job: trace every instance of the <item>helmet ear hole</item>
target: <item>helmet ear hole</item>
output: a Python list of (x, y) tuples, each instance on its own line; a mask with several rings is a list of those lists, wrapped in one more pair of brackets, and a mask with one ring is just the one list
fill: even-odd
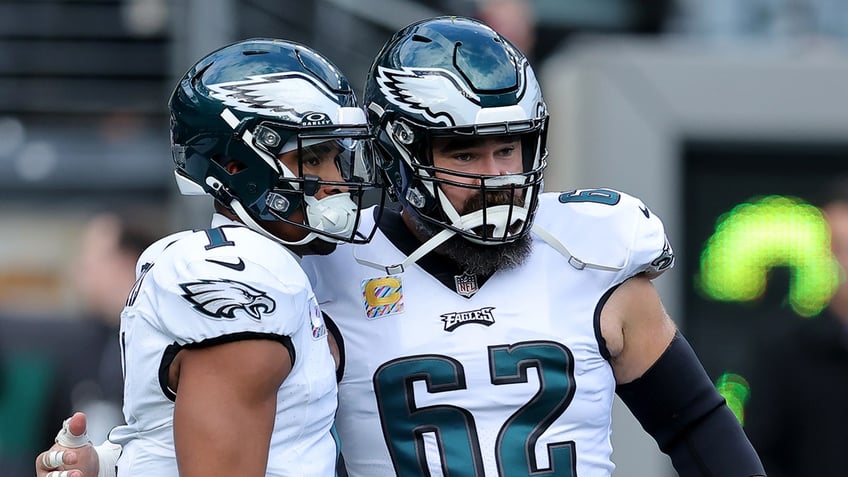
[(408, 125), (403, 122), (396, 122), (392, 130), (393, 137), (400, 143), (407, 146), (413, 143), (415, 139), (415, 135), (412, 129)]

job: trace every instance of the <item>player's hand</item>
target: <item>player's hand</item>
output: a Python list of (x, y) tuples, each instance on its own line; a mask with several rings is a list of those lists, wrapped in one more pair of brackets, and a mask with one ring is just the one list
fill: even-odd
[(78, 412), (63, 422), (63, 427), (56, 436), (56, 443), (49, 449), (39, 454), (35, 461), (36, 477), (97, 477), (99, 466), (98, 457), (86, 432), (86, 418), (85, 414)]

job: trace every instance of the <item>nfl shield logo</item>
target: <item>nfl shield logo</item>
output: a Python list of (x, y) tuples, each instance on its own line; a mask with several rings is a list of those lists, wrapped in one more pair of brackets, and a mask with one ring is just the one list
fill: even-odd
[(476, 278), (476, 274), (466, 274), (455, 276), (456, 293), (466, 297), (470, 297), (478, 291), (478, 287)]

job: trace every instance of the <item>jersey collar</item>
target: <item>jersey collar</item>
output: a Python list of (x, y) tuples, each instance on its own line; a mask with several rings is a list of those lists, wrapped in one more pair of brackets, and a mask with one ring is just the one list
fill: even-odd
[[(379, 229), (394, 246), (407, 256), (414, 252), (421, 244), (404, 223), (399, 210), (387, 207), (383, 212), (380, 222)], [(431, 252), (418, 260), (416, 264), (446, 287), (459, 294), (456, 290), (457, 276), (462, 276), (464, 272), (451, 261), (436, 253)], [(489, 277), (477, 276), (477, 284), (481, 288)], [(377, 213), (375, 209), (375, 218)]]

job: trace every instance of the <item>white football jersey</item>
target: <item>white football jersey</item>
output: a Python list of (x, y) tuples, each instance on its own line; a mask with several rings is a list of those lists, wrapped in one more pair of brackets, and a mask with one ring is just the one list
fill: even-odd
[(384, 226), (368, 246), (343, 245), (331, 256), (305, 258), (302, 265), (311, 278), (323, 310), (337, 325), (342, 335), (345, 359), (336, 424), (349, 474), (353, 477), (414, 476), (520, 476), (600, 477), (612, 475), (610, 423), (615, 383), (599, 327), (599, 312), (612, 290), (625, 279), (643, 271), (656, 276), (673, 263), (661, 221), (636, 198), (607, 189), (542, 194), (535, 221), (579, 260), (590, 265), (578, 270), (579, 265), (534, 234), (530, 257), (517, 268), (497, 272), (482, 284), (468, 275), (440, 279), (417, 264), (396, 275), (360, 264), (353, 257), (388, 265), (401, 263), (406, 257), (385, 235), (386, 228), (401, 227), (398, 216), (385, 218)]
[(283, 246), (217, 214), (210, 230), (181, 232), (162, 239), (146, 250), (139, 260), (138, 278), (122, 314), (120, 331), (125, 379), (123, 410), (126, 424), (111, 430), (110, 441), (124, 445), (118, 464), (118, 476), (178, 476), (173, 435), (174, 394), (167, 386), (168, 368), (176, 353), (184, 347), (208, 346), (233, 340), (254, 339), (278, 340), (290, 350), (293, 369), (279, 389), (275, 424), (271, 440), (267, 476), (334, 476), (336, 446), (331, 430), (337, 403), (335, 367), (327, 341), (327, 330), (309, 282), (298, 262)]

